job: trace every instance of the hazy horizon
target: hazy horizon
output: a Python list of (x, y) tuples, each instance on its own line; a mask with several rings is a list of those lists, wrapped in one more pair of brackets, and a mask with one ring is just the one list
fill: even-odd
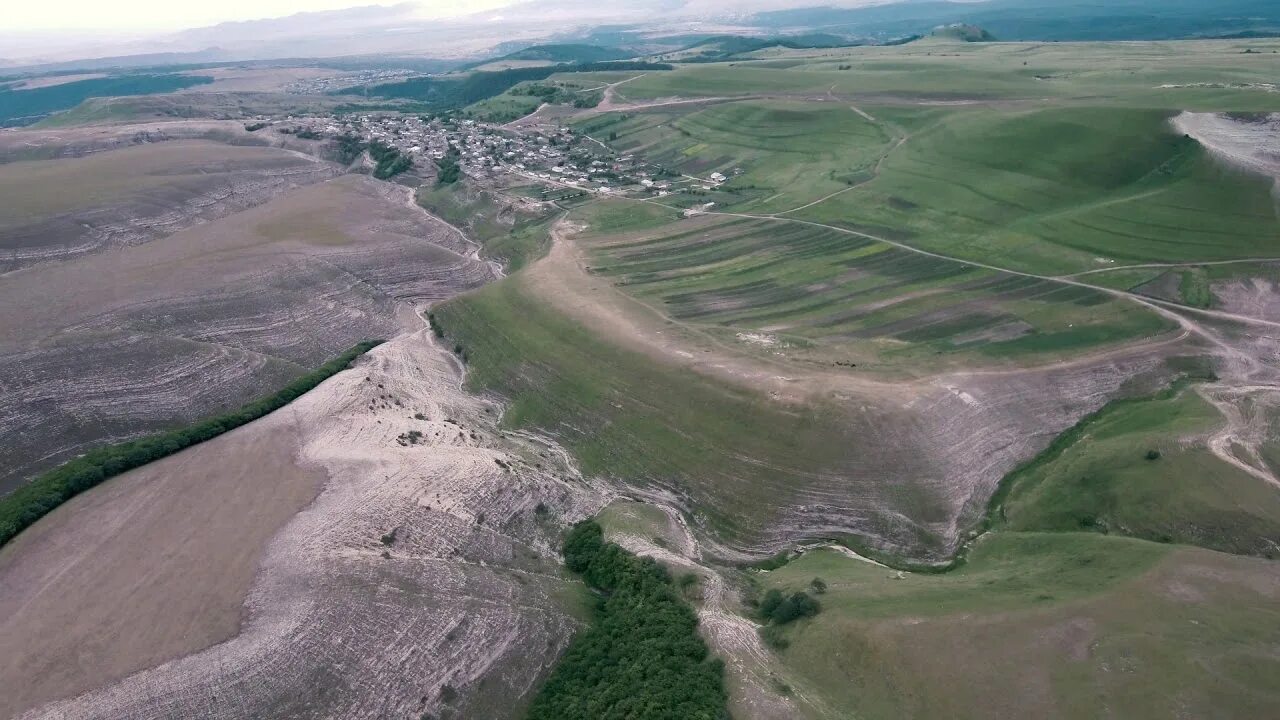
[(299, 14), (379, 7), (390, 8), (401, 6), (416, 19), (458, 16), (510, 5), (514, 0), (461, 0), (451, 3), (405, 0), (230, 0), (214, 4), (180, 4), (141, 0), (125, 0), (110, 4), (78, 0), (50, 0), (49, 2), (24, 4), (8, 11), (2, 35), (74, 33), (108, 31), (131, 35), (188, 30), (225, 23), (277, 19)]

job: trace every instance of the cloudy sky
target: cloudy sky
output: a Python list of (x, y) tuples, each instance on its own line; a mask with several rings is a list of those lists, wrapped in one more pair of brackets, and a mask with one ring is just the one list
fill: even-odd
[[(171, 30), (205, 26), (225, 21), (279, 17), (301, 12), (332, 10), (361, 5), (394, 5), (396, 1), (358, 0), (21, 0), (6, 4), (1, 22), (4, 33), (81, 30), (144, 31)], [(415, 3), (415, 15), (423, 17), (444, 17), (482, 11), (509, 4), (510, 0), (422, 0)]]

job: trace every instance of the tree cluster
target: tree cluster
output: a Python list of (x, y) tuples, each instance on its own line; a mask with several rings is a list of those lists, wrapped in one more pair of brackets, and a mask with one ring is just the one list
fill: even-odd
[(412, 167), (412, 159), (393, 146), (376, 140), (369, 144), (369, 154), (376, 163), (373, 173), (374, 178), (385, 180), (408, 170)]
[(333, 151), (334, 159), (341, 164), (345, 165), (349, 165), (357, 159), (363, 153), (366, 148), (366, 143), (357, 136), (350, 134), (344, 134), (336, 139)]
[(597, 620), (575, 638), (544, 687), (534, 699), (528, 717), (533, 720), (728, 720), (722, 662), (712, 657), (697, 631), (697, 615), (680, 597), (667, 572), (652, 559), (636, 557), (614, 543), (605, 542), (600, 526), (589, 519), (572, 528), (563, 548), (566, 566), (602, 595)]
[(770, 622), (777, 625), (784, 625), (804, 617), (810, 617), (817, 614), (820, 609), (817, 600), (804, 592), (795, 592), (789, 595), (784, 594), (781, 590), (775, 588), (768, 591), (760, 603), (760, 611), (762, 616)]
[(460, 155), (454, 146), (450, 145), (448, 150), (443, 158), (437, 159), (436, 164), (438, 169), (437, 182), (442, 185), (455, 183), (461, 178), (461, 168), (459, 162)]

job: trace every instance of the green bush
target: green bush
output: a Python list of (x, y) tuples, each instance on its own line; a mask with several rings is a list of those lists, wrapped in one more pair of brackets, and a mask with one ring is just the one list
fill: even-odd
[(368, 147), (370, 155), (375, 161), (376, 165), (372, 175), (376, 178), (385, 180), (408, 170), (412, 167), (412, 159), (403, 154), (396, 147), (375, 140), (370, 143)]
[(459, 163), (460, 154), (457, 149), (450, 145), (444, 157), (437, 160), (436, 163), (438, 170), (437, 182), (441, 185), (453, 184), (459, 180), (461, 176), (461, 167)]
[(334, 160), (344, 165), (349, 165), (357, 159), (365, 150), (367, 146), (359, 137), (350, 134), (346, 134), (337, 138), (331, 153)]
[(817, 614), (821, 609), (816, 599), (804, 592), (795, 592), (788, 596), (781, 590), (774, 588), (767, 591), (761, 600), (758, 607), (761, 618), (774, 625), (784, 625), (804, 617), (810, 617)]
[(770, 620), (777, 625), (784, 625), (801, 618), (816, 615), (820, 609), (817, 601), (804, 592), (796, 592), (779, 603), (770, 614)]
[(772, 625), (761, 628), (760, 633), (763, 642), (769, 647), (778, 650), (784, 650), (789, 647), (790, 642), (779, 626)]
[(113, 476), (138, 467), (214, 437), (265, 415), (287, 404), (346, 367), (357, 357), (382, 342), (366, 340), (316, 369), (296, 379), (274, 394), (249, 403), (238, 410), (204, 420), (185, 428), (170, 430), (134, 440), (100, 447), (47, 472), (0, 500), (0, 547), (19, 533), (65, 501)]
[(445, 335), (443, 328), (439, 323), (434, 313), (428, 311), (427, 316), (429, 325), (435, 337), (442, 339)]
[(534, 699), (528, 715), (531, 720), (728, 720), (723, 682), (723, 663), (712, 657), (697, 632), (697, 618), (692, 609), (680, 599), (666, 571), (651, 559), (636, 557), (615, 544), (605, 542), (599, 524), (589, 520), (574, 526), (562, 548), (567, 567), (604, 596), (595, 622), (575, 638), (543, 688)]

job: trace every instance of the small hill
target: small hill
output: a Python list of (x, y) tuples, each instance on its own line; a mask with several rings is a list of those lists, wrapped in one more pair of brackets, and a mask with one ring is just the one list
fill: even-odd
[(712, 62), (726, 60), (771, 47), (782, 47), (794, 49), (831, 48), (853, 46), (861, 43), (839, 35), (820, 33), (763, 37), (755, 37), (735, 35), (716, 36), (709, 38), (701, 38), (677, 51), (661, 53), (656, 56), (661, 59), (679, 62)]
[(489, 59), (479, 64), (488, 64), (507, 61), (542, 61), (550, 64), (569, 63), (591, 63), (625, 59), (634, 57), (635, 53), (622, 48), (610, 48), (586, 44), (548, 44), (531, 46), (496, 58)]
[(958, 23), (936, 27), (930, 34), (931, 38), (946, 39), (964, 42), (991, 42), (996, 41), (995, 37), (985, 29), (975, 25)]

